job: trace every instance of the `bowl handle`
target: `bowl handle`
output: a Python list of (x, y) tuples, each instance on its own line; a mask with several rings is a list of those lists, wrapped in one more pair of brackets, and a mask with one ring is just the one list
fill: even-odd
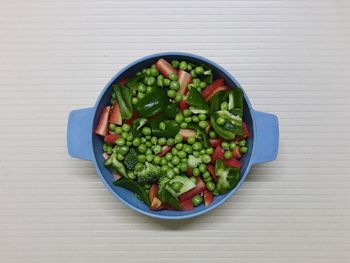
[(279, 143), (279, 129), (278, 120), (276, 115), (262, 112), (254, 111), (253, 113), (255, 122), (254, 145), (255, 149), (253, 149), (252, 158), (252, 163), (255, 164), (267, 162), (275, 160), (277, 156)]
[(93, 116), (95, 109), (93, 108), (85, 108), (84, 109), (72, 110), (69, 114), (67, 129), (67, 146), (69, 155), (73, 157), (85, 160), (92, 160), (92, 152), (91, 148), (92, 140), (92, 129), (91, 125)]

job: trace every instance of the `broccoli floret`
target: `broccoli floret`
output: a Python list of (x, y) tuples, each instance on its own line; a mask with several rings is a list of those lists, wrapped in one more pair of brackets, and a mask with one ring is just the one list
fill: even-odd
[(146, 162), (145, 165), (144, 169), (141, 169), (143, 170), (137, 172), (138, 180), (139, 183), (144, 184), (151, 184), (157, 182), (162, 176), (163, 175), (160, 167)]
[(126, 155), (124, 161), (124, 163), (128, 170), (134, 170), (135, 166), (138, 161), (137, 156), (137, 154), (134, 148), (131, 148), (127, 154)]
[(220, 194), (225, 194), (236, 186), (240, 178), (240, 171), (238, 168), (228, 167), (225, 166), (222, 160), (217, 160), (215, 166), (215, 173), (218, 179), (217, 185), (217, 189)]

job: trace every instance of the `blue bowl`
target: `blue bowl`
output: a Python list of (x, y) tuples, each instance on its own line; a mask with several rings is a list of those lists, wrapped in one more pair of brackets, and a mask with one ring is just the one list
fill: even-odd
[(248, 151), (241, 160), (242, 165), (241, 170), (241, 178), (236, 187), (225, 195), (216, 196), (212, 204), (208, 207), (201, 205), (190, 211), (170, 211), (166, 210), (158, 211), (151, 211), (146, 205), (136, 198), (134, 194), (129, 191), (113, 185), (114, 178), (111, 173), (104, 165), (104, 160), (102, 155), (103, 149), (103, 142), (102, 138), (94, 134), (94, 130), (104, 107), (109, 104), (112, 91), (111, 85), (121, 80), (132, 76), (143, 68), (148, 67), (160, 58), (164, 58), (169, 61), (174, 59), (207, 64), (214, 70), (215, 77), (223, 77), (227, 85), (231, 87), (241, 87), (234, 77), (230, 73), (220, 66), (212, 61), (200, 56), (188, 53), (176, 52), (167, 52), (163, 53), (157, 53), (138, 59), (121, 70), (109, 81), (101, 93), (94, 107), (70, 111), (67, 130), (67, 145), (70, 156), (81, 159), (92, 161), (101, 179), (112, 194), (130, 208), (143, 214), (152, 217), (164, 219), (182, 219), (195, 217), (210, 211), (216, 208), (232, 196), (238, 189), (244, 181), (248, 174), (252, 165), (275, 160), (277, 156), (279, 137), (278, 120), (276, 116), (272, 114), (255, 111), (252, 107), (246, 94), (244, 94), (245, 99), (244, 108), (244, 119), (251, 134), (247, 141)]

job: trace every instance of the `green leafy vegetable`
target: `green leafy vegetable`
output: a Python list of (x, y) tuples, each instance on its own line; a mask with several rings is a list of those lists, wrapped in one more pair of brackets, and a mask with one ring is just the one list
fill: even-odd
[(143, 98), (138, 101), (135, 106), (137, 111), (138, 111), (140, 117), (144, 117), (147, 118), (152, 116), (160, 112), (164, 111), (164, 110), (168, 104), (168, 98), (166, 92), (162, 89), (158, 88), (154, 88), (154, 91), (146, 94)]
[(136, 195), (145, 203), (148, 205), (150, 205), (150, 203), (148, 195), (144, 188), (138, 183), (136, 181), (125, 178), (122, 178), (112, 183), (116, 186), (118, 186), (126, 189), (133, 192)]

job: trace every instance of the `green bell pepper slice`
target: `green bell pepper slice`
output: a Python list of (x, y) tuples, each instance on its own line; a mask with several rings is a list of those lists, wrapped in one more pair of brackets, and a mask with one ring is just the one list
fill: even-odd
[(197, 89), (192, 87), (189, 91), (188, 95), (186, 100), (189, 105), (192, 106), (197, 109), (204, 110), (207, 112), (209, 111), (209, 107), (207, 102), (204, 99), (201, 94)]
[(166, 93), (165, 90), (156, 87), (153, 92), (148, 93), (141, 99), (136, 103), (135, 107), (140, 117), (142, 117), (147, 118), (152, 116), (163, 111), (167, 106), (169, 101)]
[(116, 94), (117, 99), (122, 118), (123, 119), (131, 119), (131, 118), (133, 114), (132, 95), (131, 89), (127, 87), (123, 87), (117, 84), (115, 84), (112, 86)]
[(150, 205), (150, 201), (147, 193), (143, 187), (138, 183), (136, 181), (125, 178), (122, 178), (112, 183), (116, 186), (117, 186), (121, 187), (133, 192), (134, 193), (146, 204), (149, 206)]
[(171, 119), (175, 118), (175, 117), (179, 110), (178, 103), (174, 103), (176, 102), (172, 103), (169, 103), (164, 110), (164, 114), (167, 118)]
[(162, 203), (165, 203), (169, 205), (173, 208), (179, 210), (181, 210), (181, 206), (180, 202), (177, 197), (172, 194), (165, 188), (160, 192), (159, 196)]
[(224, 164), (222, 160), (217, 160), (215, 164), (215, 174), (218, 179), (217, 185), (217, 189), (220, 194), (224, 194), (228, 192), (236, 186), (240, 178), (240, 168), (226, 167)]

